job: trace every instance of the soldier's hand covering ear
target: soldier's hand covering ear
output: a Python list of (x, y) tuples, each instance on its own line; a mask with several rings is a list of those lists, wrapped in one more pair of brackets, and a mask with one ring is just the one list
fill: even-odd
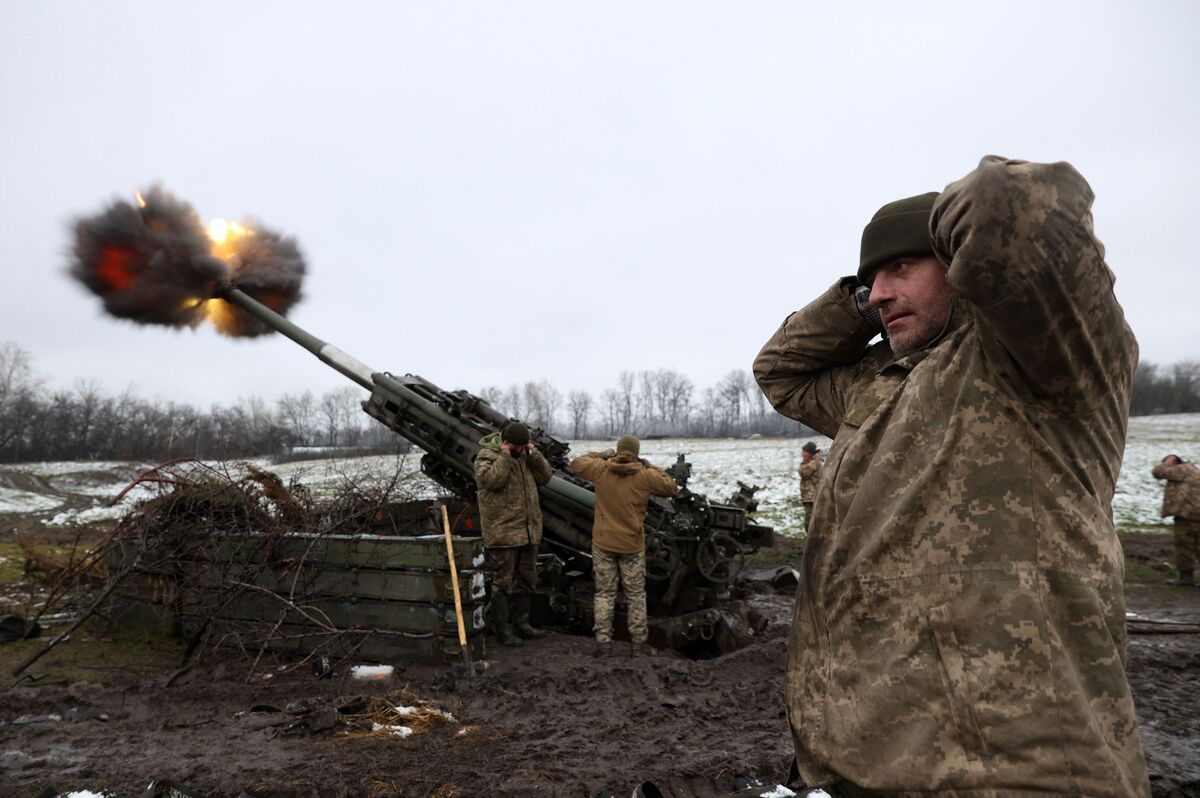
[(881, 333), (884, 333), (884, 328), (880, 314), (877, 308), (871, 304), (869, 300), (871, 292), (871, 288), (867, 286), (859, 286), (854, 292), (854, 298), (857, 309), (860, 315), (876, 330)]

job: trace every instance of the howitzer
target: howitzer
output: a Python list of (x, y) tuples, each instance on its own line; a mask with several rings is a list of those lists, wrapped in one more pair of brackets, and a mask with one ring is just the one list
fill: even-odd
[[(744, 551), (771, 544), (773, 529), (750, 523), (744, 508), (714, 503), (686, 488), (691, 467), (682, 456), (668, 470), (681, 488), (671, 500), (654, 499), (646, 516), (648, 600), (652, 640), (660, 645), (732, 639), (719, 628), (729, 612), (708, 612), (728, 595), (728, 587), (736, 576)], [(420, 468), (430, 478), (464, 500), (474, 501), (476, 492), (473, 463), (483, 437), (512, 421), (479, 397), (462, 390), (448, 392), (415, 375), (398, 376), (374, 369), (306, 331), (237, 288), (226, 285), (216, 294), (309, 350), (322, 361), (371, 392), (363, 407), (367, 413), (424, 451)], [(573, 474), (568, 461), (569, 445), (538, 428), (531, 428), (532, 440), (554, 468), (556, 474), (540, 491), (544, 530), (543, 543), (545, 575), (551, 586), (550, 606), (559, 624), (591, 628), (591, 586), (579, 584), (591, 571), (591, 534), (596, 496), (591, 483)], [(670, 624), (655, 624), (655, 618), (670, 618)]]

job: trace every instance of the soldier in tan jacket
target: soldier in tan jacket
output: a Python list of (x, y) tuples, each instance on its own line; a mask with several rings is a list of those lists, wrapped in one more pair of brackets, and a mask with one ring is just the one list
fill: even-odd
[(806, 533), (809, 531), (813, 512), (813, 505), (816, 493), (816, 487), (824, 461), (821, 451), (813, 442), (809, 441), (802, 448), (802, 461), (798, 469), (800, 477), (801, 501), (805, 511), (804, 527)]
[(652, 655), (656, 652), (647, 645), (648, 634), (645, 587), (645, 540), (644, 523), (650, 496), (668, 497), (676, 493), (677, 485), (670, 475), (639, 458), (640, 442), (633, 435), (624, 435), (618, 440), (615, 452), (588, 453), (574, 459), (570, 465), (576, 473), (594, 483), (596, 496), (592, 548), (595, 588), (594, 603), (596, 655), (606, 654), (612, 639), (614, 606), (619, 584), (624, 589), (628, 610), (628, 628), (634, 653)]
[(1200, 555), (1200, 468), (1171, 453), (1152, 469), (1152, 475), (1157, 479), (1166, 480), (1161, 516), (1174, 516), (1174, 539), (1178, 576), (1175, 585), (1196, 586), (1194, 571)]
[(775, 408), (833, 438), (817, 493), (812, 530), (804, 552), (786, 676), (787, 705), (799, 772), (809, 785), (836, 785), (844, 794), (904, 796), (1149, 796), (1145, 761), (1127, 678), (1122, 551), (1111, 521), (1111, 502), (1123, 452), (1137, 345), (1113, 292), (1114, 278), (1092, 229), (1092, 189), (1069, 163), (1039, 164), (990, 157), (946, 190), (885, 204), (864, 229), (859, 269), (786, 319), (753, 363), (756, 379)]

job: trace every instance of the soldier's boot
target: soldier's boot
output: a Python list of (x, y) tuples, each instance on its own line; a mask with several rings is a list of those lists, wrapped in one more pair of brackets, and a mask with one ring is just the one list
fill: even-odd
[(516, 634), (520, 637), (526, 639), (535, 639), (543, 637), (545, 632), (531, 626), (530, 622), (531, 602), (532, 596), (528, 593), (521, 593), (513, 597), (514, 626)]
[(1186, 586), (1195, 587), (1194, 569), (1181, 569), (1178, 570), (1178, 577), (1169, 583), (1177, 586)]
[(493, 593), (491, 601), (493, 630), (498, 642), (503, 646), (521, 646), (521, 640), (514, 635), (510, 619), (510, 598), (508, 594), (497, 591)]

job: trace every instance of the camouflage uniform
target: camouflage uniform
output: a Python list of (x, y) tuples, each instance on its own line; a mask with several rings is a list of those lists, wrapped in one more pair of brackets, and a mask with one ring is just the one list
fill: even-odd
[(1152, 474), (1156, 479), (1167, 480), (1161, 514), (1163, 517), (1174, 516), (1174, 538), (1177, 567), (1181, 574), (1193, 572), (1200, 557), (1200, 469), (1191, 463), (1182, 462), (1175, 464), (1161, 463), (1153, 467)]
[(533, 592), (536, 588), (536, 551), (542, 537), (542, 517), (537, 487), (547, 484), (553, 475), (553, 469), (543, 455), (536, 451), (515, 458), (500, 449), (500, 433), (493, 433), (480, 440), (481, 448), (474, 463), (486, 563), (491, 572), (493, 589), (504, 594)]
[(778, 410), (834, 438), (814, 505), (816, 522), (806, 544), (786, 676), (787, 703), (800, 773), (812, 786), (845, 782), (889, 795), (1017, 796), (1026, 795), (1149, 796), (1144, 757), (1127, 680), (1122, 551), (1111, 521), (1111, 501), (1123, 451), (1137, 345), (1111, 287), (1114, 280), (1092, 231), (1090, 187), (1069, 164), (1029, 164), (991, 158), (938, 196), (930, 221), (931, 239), (957, 296), (946, 332), (921, 350), (895, 356), (854, 306), (855, 278), (845, 279), (786, 320), (757, 357), (753, 370), (764, 393)]
[(622, 452), (610, 457), (599, 453), (588, 453), (574, 459), (570, 465), (576, 473), (595, 484), (596, 498), (592, 553), (595, 585), (594, 608), (594, 633), (597, 642), (603, 643), (612, 641), (613, 614), (619, 579), (624, 588), (628, 610), (628, 627), (631, 641), (636, 644), (644, 644), (648, 638), (645, 585), (645, 537), (643, 525), (650, 496), (670, 496), (678, 490), (675, 481), (663, 471), (650, 465), (630, 452)]
[(809, 530), (813, 513), (813, 504), (815, 499), (817, 482), (824, 463), (824, 455), (817, 451), (807, 463), (802, 462), (798, 468), (801, 485), (801, 501), (805, 511), (804, 527), (807, 534)]
[(648, 636), (645, 584), (645, 553), (617, 554), (607, 552), (593, 545), (592, 550), (595, 587), (594, 602), (594, 633), (596, 642), (607, 643), (612, 641), (614, 609), (619, 585), (623, 585), (628, 609), (627, 623), (630, 639), (633, 643), (646, 643)]

